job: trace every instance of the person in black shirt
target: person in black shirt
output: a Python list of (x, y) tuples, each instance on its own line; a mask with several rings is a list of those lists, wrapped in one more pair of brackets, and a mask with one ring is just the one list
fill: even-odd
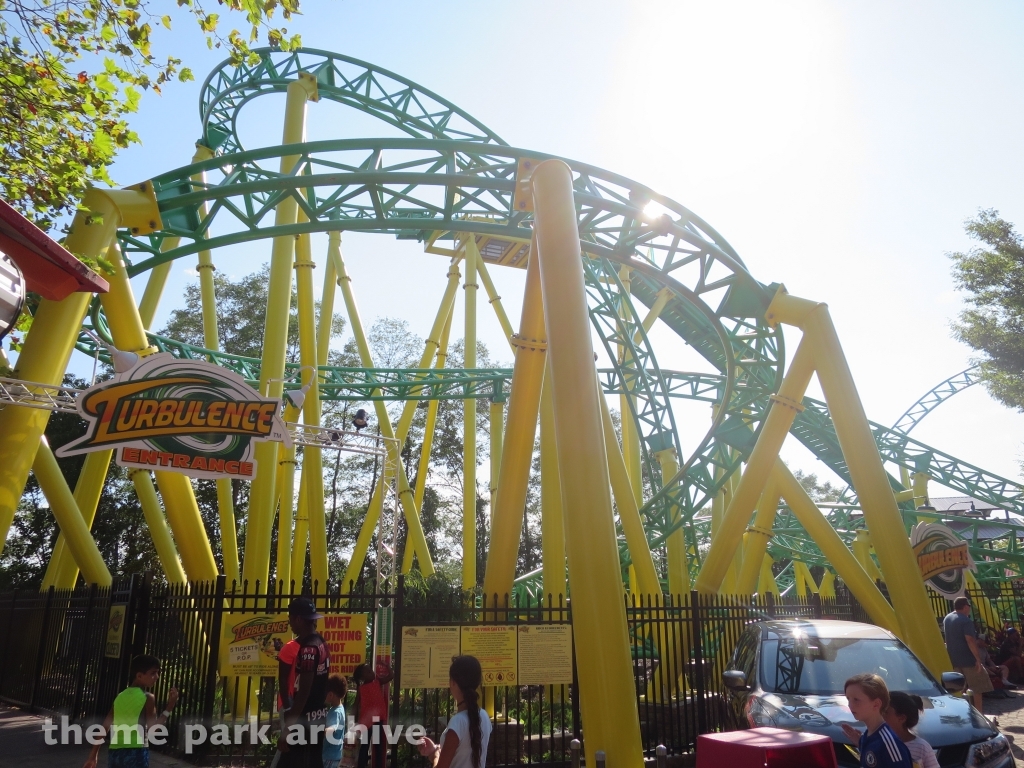
[(327, 711), (326, 696), (330, 667), (329, 650), (324, 640), (316, 631), (316, 621), (322, 618), (311, 599), (301, 597), (293, 599), (289, 606), (289, 621), (299, 646), (295, 667), (295, 691), (290, 707), (283, 712), (283, 743), (279, 744), (281, 755), (280, 768), (322, 768), (321, 752)]

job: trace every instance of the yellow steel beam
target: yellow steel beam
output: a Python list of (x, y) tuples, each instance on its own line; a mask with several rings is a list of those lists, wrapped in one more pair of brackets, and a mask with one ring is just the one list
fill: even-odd
[(781, 460), (777, 460), (772, 475), (773, 486), (782, 496), (797, 520), (816, 544), (830, 565), (835, 568), (838, 574), (870, 616), (873, 622), (894, 632), (898, 631), (899, 623), (891, 607), (857, 559), (825, 518), (800, 484)]
[(501, 296), (497, 292), (489, 274), (484, 260), (477, 249), (476, 253), (479, 276), (484, 285), (490, 303), (506, 338), (510, 340), (514, 334), (512, 326), (501, 302)]
[[(415, 503), (415, 498), (407, 477), (400, 455), (400, 447), (384, 402), (376, 399), (374, 405), (381, 435), (387, 440), (389, 458), (397, 467), (398, 494), (408, 531), (407, 547), (412, 546), (418, 555), (421, 574), (428, 577), (435, 572)], [(351, 278), (348, 274), (339, 248), (329, 250), (329, 256), (334, 262), (354, 339), (359, 353), (362, 367), (374, 368), (372, 356), (351, 286)], [(358, 580), (375, 529), (382, 509), (384, 473), (382, 471), (378, 485), (364, 521), (346, 572), (345, 583)]]
[[(542, 568), (543, 594), (545, 599), (550, 597), (552, 605), (556, 605), (567, 596), (566, 574), (565, 531), (557, 451), (555, 443), (554, 418), (550, 374), (545, 368), (540, 403), (541, 515), (542, 539)], [(514, 428), (510, 417), (509, 429)]]
[[(112, 454), (111, 450), (91, 452), (86, 455), (74, 492), (74, 498), (87, 527), (91, 528), (94, 521), (99, 501), (105, 482)], [(61, 532), (54, 547), (43, 581), (41, 588), (45, 590), (52, 586), (58, 589), (73, 589), (79, 576), (79, 568), (67, 545), (63, 532)]]
[(758, 502), (753, 525), (748, 528), (744, 538), (743, 565), (738, 577), (736, 588), (739, 595), (750, 595), (758, 585), (763, 569), (763, 563), (768, 543), (772, 536), (772, 531), (780, 494), (773, 480), (770, 478)]
[(180, 561), (150, 473), (142, 469), (129, 470), (129, 477), (136, 491), (154, 546), (168, 582), (173, 584), (186, 582), (186, 575)]
[(718, 531), (712, 538), (709, 550), (694, 585), (695, 590), (705, 593), (718, 593), (732, 562), (736, 548), (741, 544), (743, 533), (749, 523), (754, 508), (763, 491), (780, 449), (799, 410), (803, 408), (801, 401), (814, 370), (813, 354), (804, 339), (798, 347), (768, 414), (757, 442), (751, 452), (735, 493), (725, 513)]
[[(259, 385), (261, 393), (276, 398), (282, 395), (291, 299), (292, 274), (295, 238), (289, 235), (275, 238), (271, 258)], [(256, 474), (251, 486), (246, 535), (246, 545), (242, 571), (243, 579), (253, 585), (258, 581), (265, 588), (269, 574), (271, 532), (276, 494), (275, 484), (279, 444), (273, 441), (262, 441), (255, 445)], [(318, 96), (315, 77), (301, 72), (298, 79), (288, 84), (282, 145), (297, 144), (304, 140), (307, 100), (316, 100)], [(295, 196), (288, 196), (279, 203), (275, 213), (275, 227), (285, 227), (295, 224), (298, 216), (298, 204)], [(280, 172), (286, 175), (291, 173), (298, 160), (298, 154), (281, 157)]]
[(774, 575), (772, 570), (773, 562), (770, 556), (765, 554), (763, 558), (757, 589), (758, 593), (763, 595), (770, 592), (778, 598), (780, 595), (780, 591), (775, 580)]
[[(427, 414), (424, 430), (424, 436), (417, 471), (417, 481), (415, 491), (415, 502), (417, 510), (422, 510), (426, 484), (429, 472), (429, 466), (439, 404), (439, 400), (433, 399), (428, 402)], [(454, 312), (450, 311), (442, 330), (436, 358), (435, 369), (444, 369), (447, 351)], [(403, 572), (408, 572), (412, 566), (412, 548), (406, 548), (408, 563), (403, 562)]]
[(604, 751), (608, 764), (617, 768), (642, 768), (643, 756), (628, 633), (618, 559), (600, 405), (573, 192), (571, 170), (562, 160), (548, 160), (538, 165), (531, 178), (545, 321), (550, 351), (555, 430), (565, 513), (570, 586), (573, 597), (574, 633), (587, 641), (576, 645), (582, 719), (589, 725), (585, 748), (588, 766), (598, 751)]
[[(40, 303), (14, 370), (14, 377), (46, 384), (60, 385), (91, 296), (86, 293), (74, 293), (59, 302), (43, 299)], [(0, 549), (5, 541), (49, 417), (49, 411), (26, 408), (5, 408), (0, 413)], [(113, 195), (90, 188), (83, 201), (83, 209), (75, 216), (65, 247), (73, 253), (89, 257), (99, 257), (112, 239), (121, 219), (121, 212)], [(144, 197), (142, 193), (131, 193)]]
[[(156, 471), (155, 476), (166, 506), (168, 520), (177, 542), (186, 574), (192, 580), (214, 580), (219, 574), (190, 480), (185, 476), (174, 472)], [(114, 344), (120, 349), (146, 354), (151, 351), (132, 291), (125, 265), (118, 248), (114, 245), (108, 248), (107, 257), (115, 272), (109, 276), (110, 290), (101, 297)]]
[[(689, 594), (691, 588), (689, 571), (687, 563), (685, 538), (683, 528), (678, 528), (670, 534), (666, 542), (666, 553), (669, 593), (677, 603)], [(677, 474), (679, 469), (678, 461), (674, 447), (656, 453), (655, 457), (659, 461), (663, 482), (667, 482)], [(674, 521), (678, 519), (679, 513), (678, 508), (673, 504), (672, 511), (672, 517)]]
[[(233, 493), (231, 479), (224, 478), (216, 481), (218, 515), (224, 571), (228, 584), (239, 583), (241, 579), (238, 554), (236, 521), (233, 505)], [(214, 275), (215, 268), (210, 250), (204, 249), (199, 251), (196, 269), (199, 274), (201, 306), (205, 349), (219, 350), (220, 346)], [(213, 157), (213, 151), (198, 144), (191, 162), (196, 163)], [(192, 176), (192, 180), (200, 184), (205, 183), (205, 171)], [(199, 217), (205, 217), (208, 207), (205, 201), (199, 204)]]
[[(303, 423), (319, 427), (321, 421), (321, 412), (317, 371), (318, 359), (316, 331), (315, 303), (312, 271), (315, 267), (311, 252), (310, 234), (306, 233), (297, 237), (295, 247), (295, 267), (297, 294), (300, 362), (309, 377), (308, 386), (303, 405)], [(321, 585), (326, 585), (329, 573), (326, 532), (326, 517), (324, 504), (322, 450), (319, 446), (305, 446), (303, 450), (302, 475), (311, 479), (307, 480), (311, 574), (313, 581)], [(305, 214), (301, 212), (298, 218), (300, 223), (306, 220)]]
[[(291, 574), (291, 581), (296, 589), (301, 589), (304, 582), (305, 568), (308, 541), (309, 525), (306, 483), (300, 480), (300, 488), (294, 532), (293, 547), (290, 560)], [(344, 585), (347, 589), (348, 582)]]
[[(476, 529), (477, 499), (476, 470), (477, 446), (476, 399), (470, 398), (463, 401), (463, 479), (462, 586), (465, 591), (477, 588), (477, 533)], [(480, 259), (474, 235), (470, 235), (466, 242), (466, 273), (464, 287), (465, 295), (464, 369), (474, 369), (477, 365), (477, 267)]]
[[(295, 445), (284, 447), (279, 452), (278, 474), (274, 485), (279, 489), (276, 562), (275, 578), (279, 585), (277, 593), (282, 593), (280, 586), (288, 587), (291, 575), (293, 516), (295, 501), (295, 475), (297, 463)], [(284, 422), (293, 423), (298, 419), (298, 410), (291, 400), (286, 399), (286, 404), (283, 415)]]
[(872, 580), (872, 583), (882, 580), (882, 576), (876, 565), (874, 560), (871, 555), (871, 540), (869, 531), (865, 529), (858, 529), (852, 547), (855, 555), (858, 561)]
[(65, 533), (65, 541), (86, 582), (108, 587), (112, 581), (111, 575), (70, 490), (45, 437), (41, 437), (33, 465), (33, 471), (56, 519), (61, 532)]
[(773, 324), (780, 322), (799, 326), (805, 334), (801, 347), (806, 345), (812, 350), (817, 376), (834, 422), (836, 434), (869, 529), (890, 596), (901, 627), (901, 637), (936, 677), (949, 667), (949, 658), (933, 615), (924, 584), (897, 505), (847, 362), (826, 305), (789, 296), (781, 286), (769, 308), (767, 319)]
[(601, 407), (604, 438), (611, 486), (630, 557), (632, 567), (635, 571), (639, 594), (647, 599), (661, 595), (661, 585), (647, 540), (639, 510), (627, 470), (615, 436), (614, 427), (603, 393), (599, 392), (598, 401)]
[(492, 514), (492, 527), (484, 580), (484, 594), (490, 597), (511, 594), (525, 510), (528, 482), (531, 469), (544, 372), (547, 345), (539, 271), (534, 247), (528, 264), (519, 333), (513, 337), (518, 350), (515, 357), (498, 484), (501, 491)]

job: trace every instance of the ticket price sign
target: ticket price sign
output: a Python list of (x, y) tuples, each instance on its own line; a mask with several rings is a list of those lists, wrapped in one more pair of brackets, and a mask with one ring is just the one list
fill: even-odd
[(518, 630), (518, 685), (571, 685), (573, 681), (572, 654), (572, 627), (568, 624), (544, 624), (540, 625), (519, 625)]
[(483, 686), (518, 685), (517, 630), (516, 625), (494, 625), (492, 626), (461, 626), (461, 654), (475, 656), (481, 664), (483, 676)]
[[(294, 639), (287, 614), (226, 614), (222, 639), (221, 668), (225, 676), (278, 676), (278, 655), (285, 644)], [(337, 614), (326, 616), (317, 622), (317, 630), (327, 644), (330, 653), (332, 674), (350, 675), (358, 665), (365, 662), (367, 622), (367, 614)]]
[(402, 658), (400, 688), (447, 688), (449, 683), (449, 670), (453, 656), (460, 655), (461, 639), (460, 626), (407, 626), (402, 629)]
[(286, 614), (225, 614), (222, 641), (221, 665), (222, 673), (227, 676), (278, 676), (278, 653), (293, 637)]

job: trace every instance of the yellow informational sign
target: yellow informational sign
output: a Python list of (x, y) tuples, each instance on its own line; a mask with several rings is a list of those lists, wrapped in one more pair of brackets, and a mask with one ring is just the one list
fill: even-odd
[[(221, 655), (221, 674), (227, 676), (277, 676), (279, 670), (278, 653), (294, 636), (290, 628), (287, 614), (225, 614)], [(350, 675), (358, 665), (365, 662), (367, 614), (334, 614), (317, 621), (317, 629), (327, 644), (330, 653), (332, 674)]]
[(227, 676), (278, 676), (278, 654), (283, 646), (293, 638), (287, 614), (225, 614), (221, 650), (221, 674)]
[(495, 625), (491, 626), (461, 626), (461, 654), (474, 656), (479, 660), (483, 674), (483, 682), (485, 686), (518, 684), (517, 657), (517, 627), (513, 625)]
[(121, 658), (124, 627), (126, 619), (127, 605), (121, 604), (111, 605), (107, 629), (107, 633), (105, 651), (105, 657), (110, 658)]
[(318, 621), (319, 632), (328, 645), (331, 662), (331, 673), (349, 677), (357, 666), (365, 662), (366, 648), (367, 614), (342, 614), (340, 615), (326, 615), (323, 619)]
[(452, 658), (460, 654), (461, 627), (453, 626), (410, 626), (402, 628), (402, 655), (400, 688), (447, 688), (449, 683), (448, 673)]
[(544, 624), (540, 625), (519, 625), (518, 630), (518, 685), (568, 685), (573, 683), (572, 650), (572, 628), (570, 624)]

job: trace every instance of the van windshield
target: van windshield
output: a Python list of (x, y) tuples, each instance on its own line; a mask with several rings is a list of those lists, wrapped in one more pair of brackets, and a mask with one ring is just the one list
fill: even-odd
[(926, 696), (942, 695), (941, 690), (921, 663), (900, 641), (887, 639), (823, 638), (805, 634), (778, 635), (770, 633), (762, 645), (761, 667), (762, 687), (768, 692), (820, 695), (843, 695), (845, 681), (853, 675), (870, 672), (880, 675), (890, 689)]

